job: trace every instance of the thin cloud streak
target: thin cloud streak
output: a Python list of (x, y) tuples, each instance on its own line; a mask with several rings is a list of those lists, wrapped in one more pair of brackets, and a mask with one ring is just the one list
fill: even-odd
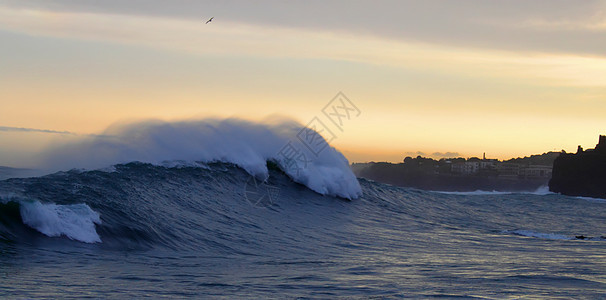
[(33, 133), (38, 133), (53, 134), (66, 135), (84, 137), (108, 138), (115, 137), (107, 134), (81, 134), (73, 132), (67, 131), (61, 131), (45, 129), (30, 128), (16, 127), (4, 126), (0, 126), (0, 132), (10, 132)]
[(24, 132), (41, 133), (56, 134), (71, 135), (75, 135), (77, 134), (72, 132), (66, 131), (60, 131), (44, 129), (28, 128), (16, 127), (0, 126), (0, 131), (5, 132)]
[(455, 158), (460, 157), (463, 155), (458, 152), (438, 152), (428, 153), (421, 151), (412, 152), (408, 151), (410, 152), (404, 152), (403, 154), (404, 156), (413, 157), (421, 156), (422, 157), (427, 157), (436, 159), (449, 158)]

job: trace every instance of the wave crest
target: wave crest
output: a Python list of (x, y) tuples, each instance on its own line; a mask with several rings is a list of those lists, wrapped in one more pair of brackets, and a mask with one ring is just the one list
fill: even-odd
[[(101, 135), (89, 137), (74, 143), (58, 146), (47, 152), (41, 164), (46, 170), (55, 171), (77, 168), (92, 169), (105, 168), (112, 165), (136, 161), (154, 164), (162, 164), (167, 161), (214, 162), (218, 161), (232, 163), (242, 168), (255, 177), (262, 179), (268, 179), (267, 161), (275, 161), (286, 174), (294, 180), (321, 194), (353, 199), (361, 196), (361, 188), (345, 157), (334, 148), (328, 145), (325, 139), (318, 134), (319, 140), (327, 145), (322, 151), (312, 152), (298, 136), (305, 127), (292, 121), (282, 120), (275, 122), (257, 123), (236, 119), (207, 119), (175, 122), (147, 121), (112, 126)], [(299, 157), (304, 156), (305, 165), (301, 168), (292, 168), (292, 160), (286, 159), (281, 154), (286, 146), (292, 147)]]

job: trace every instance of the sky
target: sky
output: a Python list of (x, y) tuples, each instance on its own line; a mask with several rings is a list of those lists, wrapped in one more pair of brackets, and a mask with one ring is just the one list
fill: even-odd
[(340, 91), (360, 110), (336, 132), (331, 144), (343, 152), (351, 162), (380, 161), (400, 162), (405, 156), (474, 156), (504, 159), (552, 151), (575, 151), (578, 144), (591, 149), (606, 129), (606, 1), (517, 0), (499, 1), (460, 0), (388, 1), (252, 1), (62, 0), (0, 0), (0, 165), (24, 167), (30, 159), (49, 145), (83, 136), (102, 134), (112, 123), (146, 119), (177, 120), (211, 117), (260, 120), (273, 115), (288, 116), (305, 125), (315, 118), (324, 118), (323, 110)]

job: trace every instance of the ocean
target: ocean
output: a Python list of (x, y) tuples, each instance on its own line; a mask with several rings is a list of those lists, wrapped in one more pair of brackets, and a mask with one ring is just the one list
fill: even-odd
[(5, 298), (246, 298), (432, 298), (475, 298), (500, 299), (545, 297), (576, 298), (602, 298), (606, 296), (605, 201), (564, 196), (541, 191), (530, 193), (475, 192), (471, 193), (444, 193), (401, 188), (358, 178), (362, 194), (354, 199), (323, 195), (295, 181), (276, 166), (269, 165), (267, 181), (259, 180), (237, 165), (219, 162), (195, 165), (162, 165), (134, 162), (99, 170), (72, 170), (39, 177), (0, 180), (0, 297)]
[(88, 136), (47, 150), (22, 177), (0, 180), (0, 298), (16, 299), (45, 298), (59, 299), (74, 298), (280, 298), (483, 298), (492, 299), (550, 297), (569, 298), (603, 298), (606, 294), (606, 209), (606, 200), (562, 196), (543, 190), (526, 193), (487, 192), (455, 193), (432, 192), (391, 186), (354, 177), (346, 158), (315, 131), (286, 120), (265, 124), (232, 119), (172, 122), (149, 121), (115, 126), (100, 135)]

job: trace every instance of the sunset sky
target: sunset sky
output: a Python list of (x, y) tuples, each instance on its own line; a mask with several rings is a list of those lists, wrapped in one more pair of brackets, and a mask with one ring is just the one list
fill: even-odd
[(172, 120), (211, 117), (238, 117), (256, 121), (275, 114), (291, 117), (304, 124), (322, 114), (321, 110), (340, 90), (360, 109), (360, 115), (348, 121), (332, 143), (352, 161), (400, 161), (406, 156), (483, 156), (500, 159), (560, 150), (575, 151), (578, 144), (590, 149), (596, 144), (600, 133), (606, 135), (606, 1), (449, 1), (178, 1), (0, 0), (0, 165), (26, 166), (28, 159), (53, 141), (100, 133), (113, 123), (150, 118)]

